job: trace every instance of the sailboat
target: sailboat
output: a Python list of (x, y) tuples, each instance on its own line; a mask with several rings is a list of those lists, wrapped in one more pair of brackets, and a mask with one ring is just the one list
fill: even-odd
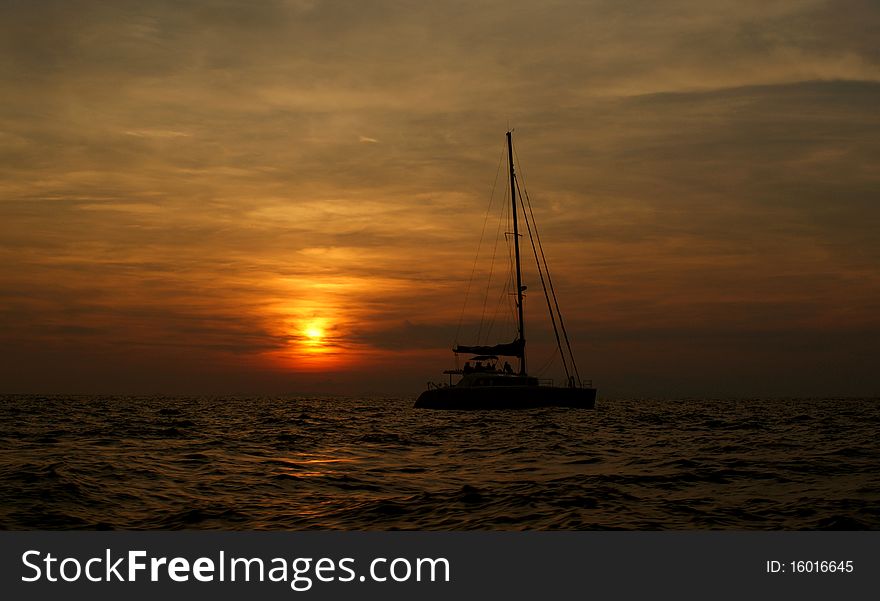
[[(526, 206), (522, 202), (522, 192), (518, 203), (519, 180), (516, 174), (511, 131), (506, 134), (511, 198), (515, 268), (515, 291), (518, 326), (516, 338), (511, 342), (489, 345), (455, 345), (452, 350), (457, 357), (463, 354), (470, 357), (463, 367), (444, 371), (449, 377), (449, 384), (432, 384), (416, 399), (415, 408), (442, 409), (518, 409), (548, 407), (562, 407), (591, 409), (595, 407), (597, 392), (590, 381), (581, 381), (571, 353), (571, 349), (536, 228), (529, 219)], [(523, 310), (524, 287), (522, 277), (518, 215), (518, 204), (522, 206), (523, 215), (532, 245), (566, 378), (565, 386), (559, 386), (526, 373), (526, 343)], [(506, 358), (518, 360), (518, 370), (512, 367)], [(499, 367), (501, 358), (505, 358), (503, 365)]]

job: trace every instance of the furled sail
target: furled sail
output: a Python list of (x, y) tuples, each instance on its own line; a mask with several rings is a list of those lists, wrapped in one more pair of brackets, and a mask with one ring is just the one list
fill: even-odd
[(487, 355), (510, 356), (521, 358), (524, 356), (524, 352), (525, 340), (517, 338), (512, 343), (504, 343), (491, 346), (468, 346), (458, 345), (453, 348), (453, 352), (458, 353), (465, 353), (479, 355)]

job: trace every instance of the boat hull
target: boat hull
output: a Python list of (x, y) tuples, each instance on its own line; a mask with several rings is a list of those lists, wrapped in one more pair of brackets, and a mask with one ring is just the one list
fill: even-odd
[(545, 386), (481, 386), (463, 387), (451, 386), (427, 390), (419, 396), (414, 406), (416, 408), (467, 410), (506, 409), (525, 409), (547, 407), (561, 407), (591, 409), (595, 407), (597, 392), (595, 388), (568, 388)]

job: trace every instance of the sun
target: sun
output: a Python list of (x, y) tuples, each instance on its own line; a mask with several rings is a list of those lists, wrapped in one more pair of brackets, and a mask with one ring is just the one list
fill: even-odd
[(302, 325), (300, 331), (300, 338), (304, 349), (311, 353), (327, 351), (328, 321), (324, 318), (314, 318)]
[(324, 330), (320, 326), (312, 324), (306, 327), (303, 332), (306, 337), (309, 341), (315, 342), (319, 342), (323, 339), (324, 335)]

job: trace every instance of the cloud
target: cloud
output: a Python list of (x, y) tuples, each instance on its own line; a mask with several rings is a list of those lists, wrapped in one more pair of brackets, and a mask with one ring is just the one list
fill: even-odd
[(191, 134), (182, 131), (166, 130), (160, 130), (143, 129), (139, 130), (129, 130), (122, 132), (127, 135), (138, 137), (170, 138), (181, 137), (189, 137)]
[[(163, 364), (163, 353), (180, 352), (180, 372), (208, 363), (295, 372), (297, 364), (267, 362), (266, 355), (288, 350), (300, 321), (320, 314), (335, 323), (334, 340), (358, 358), (344, 369), (359, 370), (386, 348), (409, 342), (421, 353), (434, 344), (445, 357), (444, 334), (457, 319), (487, 203), (503, 157), (505, 127), (514, 126), (516, 149), (565, 307), (580, 339), (600, 330), (605, 341), (623, 337), (648, 360), (663, 353), (653, 333), (680, 329), (700, 342), (747, 329), (802, 341), (849, 340), (826, 332), (875, 328), (880, 285), (876, 203), (880, 86), (880, 52), (875, 41), (880, 10), (868, 0), (613, 2), (374, 3), (285, 1), (160, 2), (9, 2), (0, 7), (0, 73), (6, 92), (0, 112), (0, 287), (6, 292), (4, 344), (9, 348), (35, 340), (28, 370), (38, 373), (39, 348), (77, 348), (112, 366), (114, 348), (132, 348), (131, 366)], [(625, 347), (601, 368), (627, 381)], [(407, 369), (436, 369), (419, 354)], [(540, 294), (531, 294), (528, 307), (540, 308)], [(794, 358), (785, 379), (796, 382)], [(750, 367), (756, 382), (764, 377), (759, 366)]]

